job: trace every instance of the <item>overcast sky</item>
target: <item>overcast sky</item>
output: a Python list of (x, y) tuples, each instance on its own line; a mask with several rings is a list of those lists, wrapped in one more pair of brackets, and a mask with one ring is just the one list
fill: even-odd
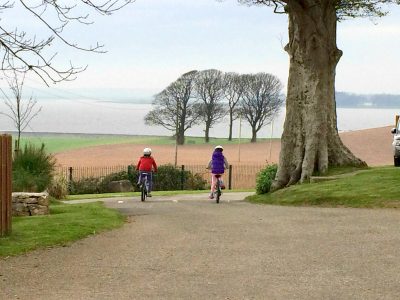
[[(105, 44), (106, 54), (83, 53), (76, 50), (64, 48), (60, 52), (58, 59), (63, 62), (71, 61), (76, 65), (88, 65), (88, 70), (79, 76), (76, 81), (57, 85), (57, 88), (115, 88), (160, 91), (183, 73), (194, 69), (201, 70), (211, 68), (242, 73), (267, 72), (277, 75), (286, 86), (288, 71), (288, 57), (283, 48), (287, 41), (287, 16), (274, 14), (271, 7), (251, 7), (240, 5), (234, 0), (220, 2), (213, 0), (139, 0), (110, 17), (92, 15), (95, 24), (88, 26), (72, 26), (65, 31), (66, 37), (73, 42), (77, 42), (83, 46), (94, 44), (98, 41)], [(392, 7), (390, 16), (372, 22), (368, 19), (347, 20), (338, 26), (338, 46), (344, 54), (337, 68), (336, 90), (357, 93), (400, 93), (400, 7)], [(28, 34), (31, 29), (41, 33), (44, 29), (34, 24), (32, 19), (20, 14), (12, 19), (20, 28), (23, 24)], [(27, 84), (35, 84), (37, 78)]]

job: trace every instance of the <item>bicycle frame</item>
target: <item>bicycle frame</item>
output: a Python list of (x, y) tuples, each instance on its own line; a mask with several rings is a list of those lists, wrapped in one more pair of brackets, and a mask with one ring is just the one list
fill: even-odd
[(141, 200), (142, 202), (146, 200), (148, 192), (149, 186), (148, 177), (150, 174), (146, 172), (141, 172), (139, 176), (140, 176), (140, 184), (141, 196)]
[(215, 175), (216, 179), (215, 188), (214, 194), (215, 194), (216, 203), (219, 203), (220, 197), (222, 193), (221, 190), (221, 175), (219, 174), (220, 175)]

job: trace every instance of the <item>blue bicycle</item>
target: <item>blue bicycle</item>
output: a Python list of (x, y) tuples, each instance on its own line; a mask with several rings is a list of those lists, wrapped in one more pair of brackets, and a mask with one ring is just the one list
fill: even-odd
[(141, 172), (139, 176), (140, 176), (140, 186), (141, 196), (141, 200), (143, 203), (146, 199), (148, 195), (149, 187), (149, 185), (148, 176), (152, 175), (150, 174), (151, 173)]
[(219, 203), (220, 199), (221, 194), (222, 196), (221, 175), (215, 175), (216, 179), (217, 179), (215, 185), (215, 189), (214, 196), (215, 194), (216, 203)]

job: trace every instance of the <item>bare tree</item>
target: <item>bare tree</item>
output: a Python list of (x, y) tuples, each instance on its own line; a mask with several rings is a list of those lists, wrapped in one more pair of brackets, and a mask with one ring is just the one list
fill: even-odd
[(46, 84), (75, 79), (77, 74), (85, 70), (87, 67), (79, 67), (73, 66), (71, 62), (68, 67), (63, 68), (55, 65), (54, 60), (58, 53), (49, 54), (49, 50), (57, 40), (68, 46), (79, 50), (100, 53), (104, 52), (103, 45), (97, 44), (93, 46), (83, 47), (65, 38), (63, 34), (64, 29), (71, 23), (79, 23), (83, 25), (88, 25), (92, 23), (89, 11), (91, 10), (103, 15), (109, 15), (136, 0), (100, 0), (95, 3), (91, 0), (57, 1), (52, 0), (34, 1), (21, 0), (13, 2), (4, 0), (0, 2), (0, 13), (4, 14), (13, 9), (21, 9), (29, 13), (48, 30), (48, 36), (44, 38), (38, 38), (34, 32), (28, 32), (20, 28), (7, 28), (7, 24), (0, 22), (0, 42), (1, 70), (7, 70), (14, 69), (22, 72), (27, 70), (31, 70), (39, 76)]
[(243, 94), (244, 88), (243, 84), (244, 82), (239, 74), (231, 72), (224, 75), (224, 93), (225, 97), (228, 101), (229, 111), (228, 110), (229, 120), (229, 131), (228, 140), (231, 141), (232, 139), (233, 121), (239, 117), (239, 104)]
[(183, 145), (185, 141), (185, 132), (199, 121), (199, 109), (198, 104), (195, 100), (193, 94), (194, 81), (196, 77), (197, 71), (191, 71), (184, 74), (160, 93), (155, 96), (153, 103), (155, 107), (145, 116), (145, 123), (149, 125), (160, 125), (169, 130), (175, 133), (176, 141), (178, 145)]
[(252, 135), (251, 142), (256, 142), (257, 138), (257, 132), (265, 125), (269, 124), (272, 119), (279, 111), (283, 103), (283, 98), (281, 93), (283, 86), (279, 79), (275, 76), (267, 73), (259, 73), (244, 75), (241, 78), (243, 82), (244, 89), (241, 104), (241, 109), (243, 116), (251, 126), (252, 130)]
[(196, 78), (195, 85), (196, 97), (202, 101), (200, 108), (200, 113), (201, 117), (205, 124), (205, 142), (209, 143), (209, 131), (212, 126), (226, 115), (227, 111), (224, 106), (222, 102), (224, 95), (224, 87), (223, 74), (221, 71), (212, 69), (199, 72)]
[(9, 108), (10, 112), (8, 113), (4, 112), (0, 112), (1, 114), (6, 116), (12, 120), (16, 129), (17, 129), (18, 137), (16, 141), (16, 145), (15, 150), (19, 152), (20, 144), (21, 134), (26, 128), (29, 124), (33, 118), (37, 116), (41, 110), (41, 107), (37, 107), (37, 102), (31, 95), (27, 101), (23, 100), (23, 89), (26, 72), (24, 72), (21, 74), (14, 70), (12, 70), (12, 76), (8, 75), (5, 72), (5, 77), (12, 94), (12, 97), (8, 96), (8, 95), (1, 87), (0, 90), (4, 98), (5, 105)]

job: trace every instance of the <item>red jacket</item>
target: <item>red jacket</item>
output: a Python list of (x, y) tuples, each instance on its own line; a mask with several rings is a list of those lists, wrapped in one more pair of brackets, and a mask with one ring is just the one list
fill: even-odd
[(152, 171), (152, 167), (154, 168), (154, 172), (157, 172), (157, 166), (155, 161), (153, 157), (149, 156), (143, 156), (141, 157), (140, 157), (136, 167), (136, 170), (148, 172), (150, 172)]

